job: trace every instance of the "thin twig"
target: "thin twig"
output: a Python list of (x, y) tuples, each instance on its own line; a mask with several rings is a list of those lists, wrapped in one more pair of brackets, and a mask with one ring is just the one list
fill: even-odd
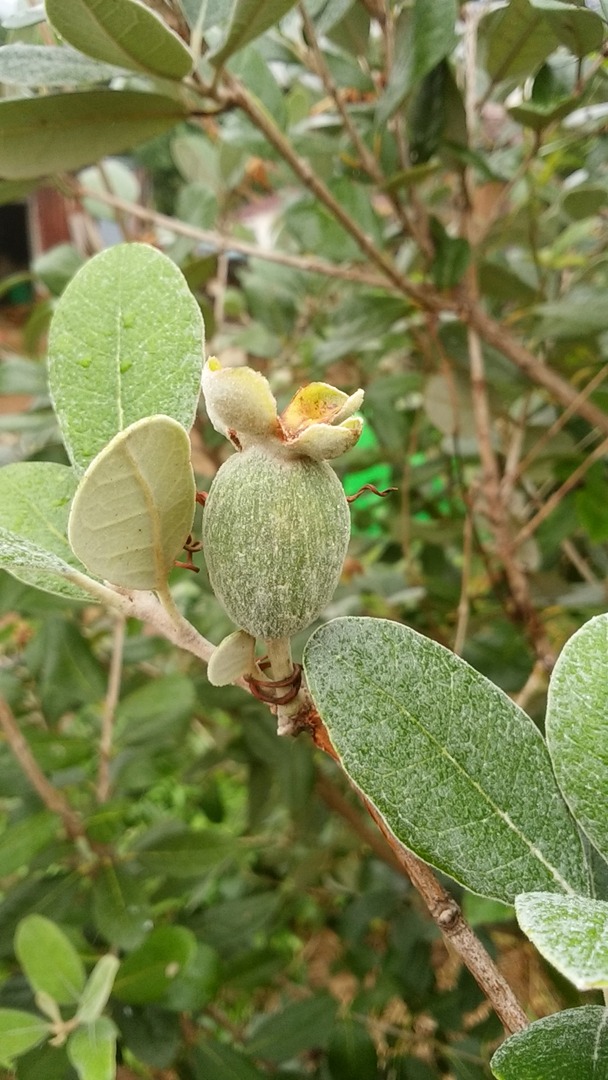
[(227, 237), (216, 231), (202, 229), (138, 204), (129, 202), (104, 191), (94, 192), (79, 185), (73, 190), (77, 197), (94, 197), (112, 207), (120, 209), (141, 220), (152, 223), (158, 227), (199, 241), (212, 247), (218, 254), (235, 252), (295, 269), (307, 273), (311, 273), (359, 284), (384, 289), (388, 287), (386, 279), (357, 267), (336, 264), (311, 256), (299, 256), (275, 249), (262, 248), (234, 237)]
[(457, 655), (461, 654), (465, 644), (470, 612), (470, 605), (469, 590), (473, 544), (473, 519), (468, 507), (464, 521), (462, 559), (461, 586), (457, 614), (457, 623), (453, 646), (453, 652)]
[(446, 939), (471, 973), (490, 1002), (509, 1035), (528, 1027), (528, 1020), (512, 990), (485, 948), (463, 916), (458, 904), (440, 883), (430, 867), (400, 844), (374, 806), (366, 798), (362, 797), (368, 811), (386, 838), (402, 867), (422, 897), (433, 919)]
[(572, 415), (576, 413), (580, 404), (588, 399), (589, 397), (608, 376), (608, 364), (605, 364), (576, 396), (573, 401), (539, 437), (526, 455), (522, 458), (514, 475), (514, 483), (522, 476), (537, 457), (543, 447), (553, 439), (565, 425)]
[(208, 244), (220, 252), (233, 251), (305, 272), (404, 294), (419, 308), (437, 314), (444, 312), (458, 314), (465, 324), (471, 324), (487, 344), (497, 349), (532, 381), (547, 390), (564, 408), (568, 408), (608, 436), (608, 415), (581, 395), (565, 380), (540, 360), (508, 331), (505, 327), (488, 316), (479, 303), (471, 303), (470, 297), (442, 294), (428, 286), (415, 285), (400, 274), (397, 282), (380, 277), (361, 268), (337, 264), (312, 256), (299, 256), (276, 250), (263, 249), (232, 237), (228, 238), (210, 230), (204, 230), (101, 191), (95, 192), (77, 185), (72, 190), (77, 197), (94, 197), (110, 206), (117, 207), (137, 218)]
[(62, 792), (52, 785), (41, 770), (7, 703), (0, 698), (0, 727), (13, 754), (31, 785), (47, 808), (61, 819), (67, 835), (73, 840), (84, 838), (86, 834), (79, 815), (72, 809)]
[(392, 869), (402, 872), (402, 867), (391, 847), (382, 837), (377, 830), (369, 827), (363, 819), (360, 810), (353, 806), (335, 784), (325, 775), (319, 772), (315, 786), (315, 790), (329, 808), (337, 813), (346, 821), (361, 840), (374, 854), (378, 858), (388, 864)]
[[(351, 117), (333, 77), (319, 44), (314, 23), (309, 15), (305, 4), (302, 0), (299, 6), (306, 38), (309, 48), (313, 55), (315, 68), (328, 94), (333, 101), (365, 171), (382, 191), (386, 181), (377, 158), (368, 147)], [(428, 229), (420, 229), (415, 221), (411, 221), (397, 194), (391, 189), (387, 189), (386, 194), (392, 206), (397, 219), (406, 233), (413, 238), (427, 258), (432, 258), (433, 251)]]
[(120, 692), (126, 622), (123, 614), (115, 615), (107, 689), (103, 707), (100, 743), (99, 748), (99, 759), (97, 789), (97, 800), (100, 805), (108, 801), (110, 790), (110, 765), (112, 754), (113, 733), (115, 714)]
[(530, 538), (570, 491), (576, 486), (595, 462), (605, 456), (608, 452), (608, 437), (602, 441), (547, 500), (537, 513), (524, 525), (515, 538), (515, 546), (519, 546)]
[[(479, 985), (509, 1034), (524, 1029), (528, 1021), (511, 988), (463, 916), (457, 903), (437, 879), (432, 869), (406, 848), (402, 844), (392, 832), (379, 811), (349, 777), (349, 781), (361, 799), (364, 806), (383, 834), (403, 872), (407, 875), (420, 894), (437, 926)], [(340, 759), (329, 738), (328, 733), (318, 713), (312, 708), (302, 726), (311, 735), (316, 746), (324, 751), (341, 767)]]

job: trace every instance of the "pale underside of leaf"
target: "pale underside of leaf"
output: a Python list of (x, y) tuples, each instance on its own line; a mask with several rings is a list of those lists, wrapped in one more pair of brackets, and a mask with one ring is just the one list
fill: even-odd
[(608, 858), (608, 698), (608, 615), (604, 614), (591, 619), (568, 640), (552, 672), (548, 696), (546, 724), (547, 741), (559, 785), (575, 817), (604, 858)]
[(168, 574), (192, 527), (196, 491), (190, 459), (190, 441), (182, 426), (169, 417), (157, 416), (139, 421), (117, 435), (92, 463), (84, 475), (75, 496), (69, 520), (68, 533), (73, 550), (91, 572), (123, 588), (148, 590), (165, 588)]
[(398, 624), (372, 619), (338, 619), (318, 629), (308, 643), (304, 660), (310, 691), (344, 767), (354, 784), (374, 803), (390, 830), (403, 844), (474, 891), (509, 903), (526, 885), (526, 891), (543, 890), (588, 893), (588, 874), (578, 833), (557, 788), (543, 740), (532, 721), (494, 685), (441, 646)]
[(608, 903), (582, 897), (565, 897), (547, 893), (533, 893), (520, 896), (516, 901), (516, 910), (518, 921), (522, 929), (545, 958), (580, 990), (590, 990), (608, 986)]
[(139, 0), (123, 0), (119, 3), (109, 3), (105, 0), (46, 0), (47, 16), (55, 28), (73, 47), (94, 58), (140, 71), (146, 71), (169, 78), (181, 79), (189, 73), (192, 67), (192, 56), (184, 43), (157, 14)]
[(181, 103), (169, 97), (135, 91), (91, 90), (0, 101), (0, 177), (7, 180), (24, 180), (40, 178), (83, 167), (108, 155), (132, 150), (134, 146), (167, 130), (185, 117), (186, 111)]

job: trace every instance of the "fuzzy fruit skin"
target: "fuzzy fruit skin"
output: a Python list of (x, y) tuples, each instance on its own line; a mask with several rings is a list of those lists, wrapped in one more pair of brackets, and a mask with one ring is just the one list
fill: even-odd
[(290, 636), (309, 625), (330, 601), (340, 577), (350, 536), (350, 512), (344, 491), (333, 469), (324, 461), (301, 458), (289, 459), (253, 446), (225, 461), (214, 478), (203, 512), (203, 547), (212, 588), (234, 623), (254, 636), (269, 640)]

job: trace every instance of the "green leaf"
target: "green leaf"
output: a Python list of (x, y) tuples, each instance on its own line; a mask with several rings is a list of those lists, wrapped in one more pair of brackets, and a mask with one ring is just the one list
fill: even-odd
[(93, 60), (68, 47), (61, 47), (34, 45), (16, 43), (0, 47), (0, 82), (27, 87), (49, 87), (90, 84), (107, 82), (119, 75), (124, 75), (124, 69)]
[(15, 202), (19, 202), (34, 189), (36, 185), (36, 181), (10, 181), (0, 180), (0, 206)]
[(53, 317), (49, 340), (49, 385), (69, 456), (78, 469), (84, 469), (117, 433), (136, 421), (159, 413), (172, 417), (189, 430), (193, 422), (199, 394), (203, 358), (204, 330), (200, 310), (179, 269), (168, 258), (148, 245), (123, 243), (97, 255), (81, 269), (65, 291)]
[(50, 1034), (49, 1025), (39, 1017), (24, 1011), (8, 1009), (0, 1009), (0, 1062), (6, 1063), (34, 1047)]
[(109, 1018), (103, 1017), (93, 1023), (79, 1028), (69, 1036), (67, 1044), (67, 1054), (78, 1075), (79, 1080), (116, 1080), (116, 1027)]
[[(131, 167), (118, 160), (110, 159), (104, 161), (102, 167), (92, 166), (84, 170), (79, 174), (78, 179), (83, 188), (100, 193), (110, 193), (128, 202), (137, 203), (141, 196), (141, 185), (137, 176)], [(82, 202), (88, 213), (99, 219), (106, 220), (114, 220), (116, 216), (116, 211), (105, 203), (90, 197), (85, 197)]]
[(151, 915), (141, 881), (129, 874), (121, 867), (107, 865), (100, 868), (96, 876), (93, 887), (93, 917), (96, 927), (108, 943), (122, 949), (132, 949), (138, 947), (145, 936)]
[(35, 258), (32, 264), (32, 271), (54, 295), (60, 295), (67, 285), (83, 264), (83, 259), (75, 247), (68, 243), (61, 243), (47, 250)]
[(115, 956), (109, 954), (100, 958), (93, 969), (81, 994), (76, 1015), (82, 1024), (87, 1024), (99, 1019), (106, 1005), (111, 993), (120, 962)]
[(408, 848), (477, 893), (510, 903), (523, 889), (588, 893), (589, 883), (579, 835), (557, 788), (545, 744), (536, 726), (501, 690), (446, 648), (402, 625), (372, 618), (341, 618), (320, 627), (309, 640), (303, 657), (309, 688), (342, 765), (354, 784), (371, 800), (393, 834)]
[(40, 914), (27, 915), (20, 923), (15, 934), (15, 953), (26, 976), (35, 991), (46, 993), (59, 1004), (69, 1005), (77, 1002), (85, 984), (85, 969), (78, 953), (69, 939), (55, 923)]
[(194, 831), (184, 828), (173, 828), (158, 835), (155, 830), (151, 836), (145, 836), (139, 840), (136, 850), (138, 860), (151, 875), (161, 873), (171, 878), (198, 878), (227, 858), (232, 857), (239, 851), (238, 839), (225, 833), (208, 828), (204, 831)]
[(560, 2), (560, 0), (530, 0), (533, 7), (544, 13), (547, 23), (562, 45), (569, 49), (575, 56), (580, 57), (601, 49), (604, 35), (604, 27), (599, 15), (585, 7), (576, 7), (569, 3)]
[(332, 1080), (351, 1080), (356, 1076), (358, 1080), (378, 1080), (378, 1058), (376, 1048), (373, 1040), (363, 1024), (349, 1018), (335, 1022), (327, 1048), (327, 1064)]
[(435, 248), (435, 252), (431, 270), (431, 275), (436, 287), (443, 290), (455, 287), (461, 280), (471, 261), (471, 249), (466, 239), (459, 237), (450, 237), (437, 217), (431, 216), (430, 221), (430, 229)]
[(190, 443), (187, 433), (179, 423), (169, 417), (157, 416), (138, 421), (119, 433), (89, 466), (82, 478), (73, 502), (68, 525), (69, 540), (75, 553), (92, 572), (118, 586), (129, 589), (162, 589), (166, 584), (169, 573), (190, 532), (194, 516), (196, 489), (190, 458)]
[(76, 482), (71, 469), (53, 462), (19, 462), (0, 468), (0, 564), (17, 578), (46, 591), (71, 598), (91, 601), (89, 594), (66, 579), (76, 570), (81, 574), (85, 573), (84, 567), (74, 555), (67, 541), (67, 526), (70, 503), (76, 489)]
[(587, 217), (596, 216), (602, 209), (608, 200), (608, 189), (601, 184), (582, 184), (565, 192), (562, 201), (562, 207), (569, 217), (575, 220), (582, 220)]
[(379, 102), (377, 113), (378, 124), (384, 124), (421, 81), (450, 54), (456, 43), (455, 27), (458, 13), (456, 0), (434, 0), (433, 4), (425, 0), (414, 0), (412, 13), (401, 17), (397, 38), (395, 61), (386, 90)]
[(132, 150), (135, 146), (169, 129), (186, 116), (185, 107), (172, 98), (134, 91), (93, 90), (67, 94), (52, 94), (44, 96), (0, 101), (0, 142), (2, 146), (0, 177), (7, 180), (28, 180), (79, 168), (108, 155)]
[(560, 1012), (542, 1019), (507, 1039), (498, 1049), (491, 1060), (492, 1071), (499, 1080), (579, 1080), (608, 1080), (608, 1030), (605, 1007), (590, 1006)]
[(480, 26), (481, 35), (486, 44), (485, 67), (493, 83), (522, 76), (532, 75), (549, 55), (559, 46), (559, 40), (542, 13), (527, 0), (511, 0), (507, 5), (492, 11), (482, 19)]
[(608, 614), (603, 614), (592, 619), (571, 637), (564, 647), (552, 672), (548, 695), (546, 723), (546, 737), (558, 783), (575, 817), (604, 858), (608, 858), (608, 807), (606, 797), (608, 789)]
[(241, 1053), (224, 1044), (206, 1040), (200, 1042), (193, 1052), (192, 1057), (193, 1072), (195, 1080), (262, 1080), (268, 1074), (260, 1072), (250, 1060)]
[[(31, 676), (35, 680), (37, 696), (45, 716), (51, 724), (58, 722), (65, 713), (72, 709), (78, 710), (87, 702), (98, 707), (103, 698), (107, 683), (107, 671), (91, 650), (91, 643), (83, 635), (76, 621), (59, 616), (48, 615), (28, 645), (23, 656)], [(55, 770), (63, 764), (61, 757), (52, 757), (51, 750), (56, 743), (51, 739), (46, 750), (48, 763), (46, 767)], [(44, 758), (39, 764), (45, 768)]]
[(515, 906), (517, 917), (521, 928), (545, 958), (580, 990), (590, 990), (608, 986), (608, 903), (581, 897), (564, 897), (548, 893), (529, 893), (517, 897)]
[(578, 337), (588, 338), (608, 330), (608, 312), (602, 302), (603, 290), (591, 288), (580, 287), (563, 296), (559, 302), (549, 302), (537, 305), (535, 311), (540, 320), (536, 328), (536, 335), (540, 338), (549, 337), (558, 340)]
[(58, 827), (58, 821), (57, 816), (45, 811), (30, 815), (17, 823), (8, 823), (0, 837), (0, 876), (6, 877), (23, 867), (28, 865), (32, 858), (41, 850), (57, 835)]
[(265, 1016), (258, 1025), (252, 1037), (247, 1044), (248, 1053), (265, 1060), (279, 1063), (290, 1059), (305, 1051), (324, 1048), (333, 1030), (337, 1009), (337, 1002), (327, 994), (323, 993), (303, 1001), (291, 1003), (282, 1010)]
[(296, 0), (234, 0), (226, 35), (219, 49), (208, 56), (211, 61), (216, 66), (224, 63), (228, 58), (260, 35), (275, 23), (295, 5)]
[(164, 926), (152, 930), (141, 946), (122, 961), (114, 986), (114, 995), (118, 1000), (131, 1005), (144, 1005), (162, 1001), (165, 997), (174, 979), (178, 977), (196, 954), (197, 942), (192, 932), (180, 926)]
[(216, 951), (206, 944), (198, 943), (196, 950), (171, 982), (165, 994), (164, 1007), (176, 1012), (191, 1012), (200, 1010), (216, 993), (220, 980), (220, 973), (218, 957)]
[(155, 12), (138, 0), (122, 0), (118, 3), (101, 0), (46, 0), (47, 17), (59, 34), (70, 44), (84, 54), (109, 63), (178, 80), (186, 76), (192, 70), (192, 56), (184, 43)]
[(174, 673), (151, 680), (121, 700), (116, 711), (115, 744), (119, 746), (136, 746), (142, 744), (161, 745), (168, 741), (173, 742), (185, 733), (196, 707), (196, 695), (192, 679), (187, 676)]

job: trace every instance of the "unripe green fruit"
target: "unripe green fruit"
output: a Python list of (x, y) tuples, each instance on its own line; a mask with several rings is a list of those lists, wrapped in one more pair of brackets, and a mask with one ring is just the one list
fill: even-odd
[(328, 463), (307, 458), (288, 458), (254, 446), (235, 455), (222, 465), (212, 483), (203, 514), (203, 547), (212, 588), (235, 624), (257, 638), (274, 639), (293, 635), (311, 623), (331, 599), (339, 579), (349, 541), (350, 527), (349, 507), (339, 479)]

